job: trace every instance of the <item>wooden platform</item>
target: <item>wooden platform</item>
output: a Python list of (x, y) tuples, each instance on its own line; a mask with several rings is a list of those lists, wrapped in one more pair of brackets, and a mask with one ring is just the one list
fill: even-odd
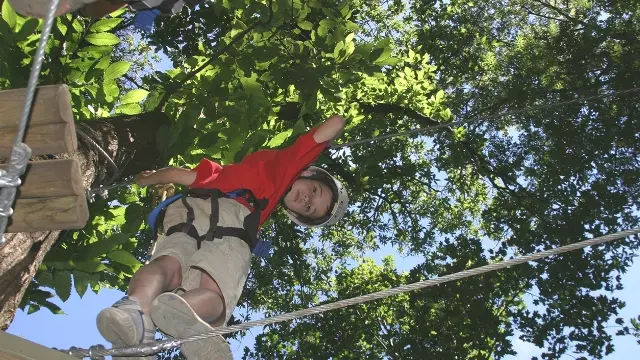
[[(6, 231), (10, 233), (73, 229), (81, 229), (86, 225), (89, 215), (82, 175), (78, 161), (72, 158), (67, 159), (39, 160), (30, 162), (22, 178), (23, 182), (18, 189), (17, 198), (13, 206), (14, 212), (10, 219)], [(77, 139), (69, 89), (66, 85), (39, 86), (36, 92), (24, 142), (32, 149), (32, 156), (54, 154), (73, 154), (77, 149)], [(18, 123), (25, 100), (26, 89), (0, 90), (0, 158), (8, 157), (11, 152)], [(0, 169), (6, 169), (6, 165), (0, 165)]]
[[(78, 360), (78, 358), (65, 354), (59, 351), (48, 348), (20, 337), (1, 331), (0, 332), (0, 360)], [(43, 331), (47, 330), (41, 329)]]

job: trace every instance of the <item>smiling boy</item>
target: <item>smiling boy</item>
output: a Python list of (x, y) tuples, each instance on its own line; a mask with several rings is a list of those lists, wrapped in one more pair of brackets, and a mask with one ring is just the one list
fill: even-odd
[[(246, 156), (240, 163), (222, 166), (205, 158), (192, 170), (174, 167), (140, 173), (135, 180), (141, 186), (169, 183), (175, 183), (187, 186), (191, 189), (186, 196), (167, 207), (164, 219), (165, 236), (160, 237), (150, 263), (139, 270), (130, 281), (128, 295), (98, 315), (97, 326), (102, 335), (116, 347), (154, 341), (155, 327), (172, 337), (184, 337), (210, 331), (212, 326), (220, 326), (227, 323), (242, 292), (249, 270), (252, 250), (256, 243), (258, 230), (279, 204), (283, 205), (290, 219), (301, 226), (312, 227), (333, 225), (344, 216), (348, 202), (346, 190), (341, 182), (322, 169), (310, 166), (345, 127), (345, 119), (339, 116), (332, 116), (319, 126), (300, 136), (293, 145), (281, 150), (262, 150)], [(231, 359), (231, 351), (225, 340), (219, 336), (212, 338), (184, 344), (180, 347), (188, 360)], [(231, 200), (223, 195), (240, 189), (243, 194)]]

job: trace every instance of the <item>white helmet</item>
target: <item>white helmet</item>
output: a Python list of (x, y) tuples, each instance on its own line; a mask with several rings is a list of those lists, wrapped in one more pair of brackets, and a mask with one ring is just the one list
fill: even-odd
[(320, 181), (328, 186), (331, 190), (333, 195), (332, 200), (332, 207), (328, 215), (317, 220), (312, 221), (304, 220), (288, 209), (286, 209), (288, 217), (295, 223), (302, 226), (311, 228), (321, 226), (330, 226), (335, 224), (345, 215), (348, 204), (348, 195), (346, 189), (341, 182), (326, 171), (317, 167), (311, 166), (306, 170), (313, 172), (313, 174), (308, 176), (301, 176), (300, 178)]

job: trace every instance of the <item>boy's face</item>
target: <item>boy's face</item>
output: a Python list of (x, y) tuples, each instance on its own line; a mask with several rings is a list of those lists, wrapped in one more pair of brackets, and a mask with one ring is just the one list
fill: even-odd
[(305, 179), (299, 179), (294, 182), (291, 189), (284, 199), (284, 205), (290, 210), (298, 214), (314, 219), (318, 219), (324, 217), (329, 213), (333, 195), (329, 187), (317, 180)]

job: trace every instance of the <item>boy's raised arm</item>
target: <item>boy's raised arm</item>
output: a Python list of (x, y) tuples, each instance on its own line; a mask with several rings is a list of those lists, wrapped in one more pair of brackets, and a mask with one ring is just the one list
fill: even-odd
[(343, 130), (345, 126), (345, 119), (341, 116), (337, 115), (333, 115), (322, 123), (315, 132), (313, 136), (314, 140), (319, 144), (324, 142), (331, 141), (338, 137)]

